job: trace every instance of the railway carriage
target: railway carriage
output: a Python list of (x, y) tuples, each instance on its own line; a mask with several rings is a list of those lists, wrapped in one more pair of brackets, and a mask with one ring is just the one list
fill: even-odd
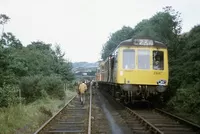
[(163, 43), (152, 39), (148, 37), (137, 37), (139, 38), (134, 38), (123, 41), (119, 44), (113, 52), (106, 60), (101, 62), (96, 75), (98, 76), (97, 81), (100, 88), (104, 88), (108, 90), (111, 94), (119, 100), (121, 100), (127, 103), (132, 103), (137, 100), (148, 100), (150, 101), (155, 98), (160, 98), (160, 100), (167, 89), (168, 83), (168, 53), (166, 45)]

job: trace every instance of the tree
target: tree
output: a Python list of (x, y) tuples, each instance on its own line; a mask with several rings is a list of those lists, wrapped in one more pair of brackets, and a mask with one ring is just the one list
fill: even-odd
[(64, 55), (58, 45), (56, 46), (55, 50), (51, 48), (52, 44), (45, 43), (41, 41), (35, 41), (25, 47), (22, 44), (20, 40), (15, 37), (11, 32), (4, 33), (4, 25), (8, 22), (10, 18), (4, 14), (0, 14), (0, 23), (3, 27), (2, 32), (3, 33), (0, 40), (0, 100), (0, 106), (7, 106), (14, 102), (17, 103), (18, 101), (18, 91), (19, 91), (18, 87), (20, 87), (22, 97), (24, 97), (26, 102), (30, 102), (42, 97), (48, 95), (52, 97), (63, 98), (65, 95), (63, 88), (63, 83), (65, 83), (73, 80), (74, 76), (72, 72), (72, 66), (71, 62), (64, 60)]
[(0, 14), (0, 24), (3, 25), (7, 23), (10, 19), (7, 15), (3, 14)]
[(152, 20), (145, 19), (143, 20), (136, 25), (134, 29), (134, 37), (141, 36), (146, 36), (151, 37), (156, 40), (160, 40), (160, 38), (157, 33), (156, 34), (155, 28), (151, 21)]
[(57, 44), (55, 48), (55, 53), (58, 59), (62, 59), (64, 57), (65, 53), (62, 53), (61, 50), (60, 46)]
[(10, 32), (6, 33), (3, 33), (2, 37), (0, 41), (1, 45), (4, 47), (9, 47), (18, 48), (16, 49), (22, 48), (22, 44), (20, 40), (19, 39), (15, 39), (17, 38), (11, 33)]
[(101, 56), (104, 61), (114, 50), (121, 41), (131, 38), (133, 34), (133, 29), (130, 27), (123, 26), (122, 29), (117, 31), (111, 35), (109, 39), (104, 45), (102, 49), (102, 54)]
[(108, 41), (105, 43), (102, 49), (102, 54), (101, 56), (104, 61), (108, 55), (118, 46), (121, 41), (137, 36), (149, 36), (156, 40), (160, 41), (168, 45), (170, 62), (176, 59), (178, 55), (180, 50), (183, 48), (182, 44), (178, 43), (180, 42), (179, 38), (181, 31), (182, 27), (181, 26), (182, 19), (180, 17), (180, 13), (176, 11), (170, 6), (163, 7), (163, 11), (157, 13), (149, 19), (145, 19), (140, 22), (136, 25), (134, 29), (127, 27), (124, 26), (121, 30), (119, 30), (112, 34)]
[[(184, 79), (182, 79), (182, 85), (186, 86), (191, 84), (192, 85), (198, 85), (196, 84), (200, 83), (200, 69), (199, 71), (200, 65), (200, 60), (199, 62), (200, 56), (200, 25), (196, 25), (198, 26), (194, 26), (188, 34), (185, 41), (186, 41), (185, 44), (186, 44), (181, 53), (181, 56), (177, 58), (181, 59), (180, 60), (180, 62), (183, 64), (180, 64), (184, 70), (182, 72), (184, 76)], [(198, 87), (199, 88), (200, 90), (200, 87)]]
[(3, 14), (0, 14), (0, 25), (2, 25), (3, 26), (2, 31), (2, 36), (4, 32), (4, 26), (10, 19), (7, 15)]

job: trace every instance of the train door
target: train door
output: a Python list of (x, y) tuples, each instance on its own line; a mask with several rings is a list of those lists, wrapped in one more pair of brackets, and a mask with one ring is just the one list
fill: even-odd
[(113, 82), (115, 82), (116, 84), (117, 80), (117, 74), (118, 68), (117, 70), (118, 66), (118, 50), (119, 49), (115, 50), (114, 55), (114, 60), (113, 73)]

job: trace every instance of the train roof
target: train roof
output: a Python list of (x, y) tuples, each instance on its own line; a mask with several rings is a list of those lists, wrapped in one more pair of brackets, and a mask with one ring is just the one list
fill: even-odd
[(117, 48), (121, 46), (146, 46), (144, 45), (142, 45), (134, 44), (134, 40), (137, 39), (141, 39), (152, 40), (153, 41), (153, 45), (146, 45), (147, 46), (151, 46), (163, 48), (167, 48), (167, 47), (164, 43), (151, 39), (153, 38), (145, 37), (137, 37), (139, 38), (134, 38), (122, 41), (117, 47)]
[[(143, 39), (152, 40), (153, 41), (153, 45), (145, 45), (148, 47), (152, 47), (152, 46), (160, 48), (167, 48), (167, 45), (161, 42), (155, 40), (150, 37), (146, 36), (142, 37), (137, 37), (125, 40), (121, 42), (120, 43), (114, 50), (110, 55), (112, 55), (113, 52), (118, 48), (122, 46), (146, 46), (144, 45), (138, 45), (134, 44), (134, 40), (137, 39)], [(103, 65), (108, 61), (109, 57), (108, 57), (102, 62), (102, 66)]]

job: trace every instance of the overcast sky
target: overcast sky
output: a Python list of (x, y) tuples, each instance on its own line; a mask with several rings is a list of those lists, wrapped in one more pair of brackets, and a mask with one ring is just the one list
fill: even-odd
[(62, 51), (66, 53), (66, 57), (72, 62), (79, 61), (84, 61), (93, 62), (99, 60), (102, 46), (108, 39), (109, 35), (122, 27), (123, 25), (133, 27), (143, 19), (148, 19), (157, 12), (162, 10), (163, 6), (172, 6), (176, 10), (182, 13), (181, 17), (183, 18), (183, 32), (188, 31), (195, 25), (199, 24), (200, 18), (200, 7), (199, 9), (200, 2), (196, 0), (135, 0), (0, 0), (0, 14), (3, 13), (9, 16), (11, 19), (9, 23), (5, 27), (5, 32), (11, 32), (25, 45), (29, 44), (32, 41), (40, 40), (47, 43), (60, 44)]

